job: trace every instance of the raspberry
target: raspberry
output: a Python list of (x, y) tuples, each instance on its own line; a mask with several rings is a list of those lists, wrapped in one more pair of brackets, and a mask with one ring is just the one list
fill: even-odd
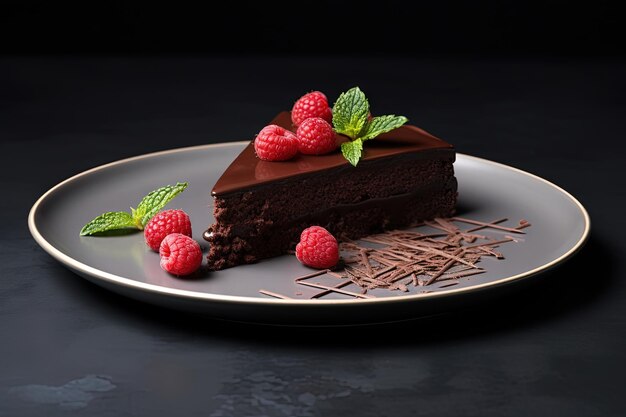
[(277, 125), (268, 125), (261, 130), (257, 135), (254, 144), (255, 150), (259, 158), (266, 161), (282, 161), (290, 159), (296, 155), (298, 148), (298, 141), (295, 135), (291, 132)]
[(296, 256), (299, 261), (305, 265), (319, 269), (330, 268), (337, 264), (339, 260), (339, 250), (337, 241), (325, 228), (318, 226), (311, 226), (301, 233), (300, 241), (296, 247)]
[(318, 117), (307, 118), (298, 128), (296, 135), (298, 139), (298, 149), (301, 153), (306, 154), (319, 155), (329, 153), (337, 148), (337, 144), (335, 138), (335, 133), (331, 125), (323, 119)]
[(313, 91), (313, 92), (306, 94), (296, 101), (292, 109), (291, 114), (292, 121), (295, 126), (299, 126), (303, 121), (311, 117), (320, 117), (330, 123), (332, 120), (332, 111), (328, 104), (326, 96), (322, 93), (318, 91)]
[(144, 229), (144, 236), (146, 244), (154, 251), (159, 251), (159, 248), (162, 241), (166, 236), (172, 233), (180, 233), (185, 235), (191, 237), (192, 233), (190, 218), (183, 210), (165, 210), (155, 215), (147, 224)]
[(173, 233), (166, 236), (161, 243), (159, 251), (161, 268), (172, 274), (181, 276), (190, 274), (196, 271), (200, 266), (202, 262), (202, 252), (199, 244), (191, 238), (185, 235), (178, 233)]

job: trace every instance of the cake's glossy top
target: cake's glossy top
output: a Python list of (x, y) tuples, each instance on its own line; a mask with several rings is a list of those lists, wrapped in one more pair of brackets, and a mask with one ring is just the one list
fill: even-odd
[[(253, 141), (246, 147), (224, 172), (215, 185), (212, 191), (214, 196), (236, 191), (270, 182), (284, 179), (292, 176), (308, 174), (332, 168), (349, 165), (349, 163), (339, 151), (320, 156), (299, 154), (289, 161), (277, 162), (262, 161), (255, 155)], [(367, 161), (379, 159), (401, 154), (414, 153), (433, 150), (447, 150), (454, 152), (453, 146), (415, 126), (406, 125), (368, 141), (364, 146), (363, 157), (355, 169), (366, 169)], [(294, 131), (289, 112), (284, 111), (278, 114), (271, 123)]]

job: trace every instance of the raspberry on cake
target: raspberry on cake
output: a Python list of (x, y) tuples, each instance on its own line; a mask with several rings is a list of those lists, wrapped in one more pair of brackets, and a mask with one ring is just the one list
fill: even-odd
[(307, 119), (301, 123), (296, 132), (298, 143), (298, 151), (304, 154), (317, 155), (326, 154), (336, 149), (337, 145), (335, 137), (335, 133), (331, 125), (323, 119), (318, 117), (313, 117)]
[(313, 92), (306, 94), (296, 101), (291, 112), (291, 119), (294, 125), (298, 126), (307, 119), (311, 117), (319, 117), (330, 123), (332, 119), (332, 111), (328, 104), (327, 98), (321, 91), (313, 91)]
[[(217, 270), (284, 254), (294, 249), (302, 231), (315, 224), (323, 227), (340, 240), (346, 238), (355, 239), (374, 233), (410, 226), (423, 220), (453, 215), (457, 195), (457, 184), (453, 168), (456, 153), (451, 145), (414, 126), (405, 125), (367, 141), (357, 166), (352, 166), (339, 151), (323, 155), (299, 155), (288, 161), (278, 163), (260, 160), (256, 157), (253, 143), (249, 144), (219, 178), (212, 191), (214, 202), (214, 222), (204, 235), (210, 243), (208, 267)], [(292, 126), (292, 114), (283, 111), (271, 123), (288, 131)]]
[(266, 161), (283, 161), (288, 160), (294, 157), (298, 151), (298, 141), (296, 136), (286, 128), (271, 124), (262, 129), (257, 135), (254, 144), (255, 151), (259, 158)]

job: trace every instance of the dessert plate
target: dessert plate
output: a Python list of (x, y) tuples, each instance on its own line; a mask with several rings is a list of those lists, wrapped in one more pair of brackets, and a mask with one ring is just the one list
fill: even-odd
[(178, 149), (139, 156), (115, 162), (86, 171), (64, 181), (46, 192), (32, 207), (28, 220), (31, 233), (42, 248), (72, 271), (105, 288), (136, 299), (165, 307), (199, 313), (222, 319), (281, 324), (340, 324), (381, 322), (413, 318), (435, 314), (497, 294), (499, 290), (525, 281), (557, 265), (573, 255), (582, 246), (589, 234), (590, 220), (585, 208), (566, 191), (543, 179), (515, 168), (459, 153), (455, 167), (459, 188), (458, 215), (476, 220), (489, 221), (506, 217), (511, 220), (503, 225), (515, 226), (520, 219), (527, 219), (532, 225), (519, 242), (502, 245), (498, 250), (505, 256), (503, 260), (487, 258), (480, 262), (486, 273), (460, 279), (456, 286), (433, 286), (430, 292), (408, 293), (380, 290), (375, 298), (357, 299), (340, 294), (332, 294), (321, 299), (276, 299), (260, 293), (261, 288), (279, 294), (303, 294), (293, 279), (311, 272), (290, 255), (216, 272), (200, 271), (190, 278), (177, 278), (161, 270), (158, 255), (147, 248), (140, 233), (109, 237), (79, 237), (81, 226), (104, 211), (126, 210), (150, 190), (179, 181), (187, 181), (190, 186), (167, 207), (184, 209), (191, 217), (194, 237), (207, 252), (208, 246), (201, 236), (212, 220), (210, 189), (218, 178), (247, 142), (237, 142)]

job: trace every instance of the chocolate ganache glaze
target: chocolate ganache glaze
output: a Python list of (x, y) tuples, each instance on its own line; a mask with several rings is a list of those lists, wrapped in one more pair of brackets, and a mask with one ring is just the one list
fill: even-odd
[[(262, 161), (255, 155), (253, 141), (247, 146), (225, 171), (213, 188), (212, 195), (217, 196), (236, 192), (301, 175), (308, 175), (333, 168), (367, 169), (371, 162), (403, 154), (412, 154), (413, 158), (421, 154), (432, 157), (433, 153), (441, 153), (441, 157), (455, 155), (453, 146), (415, 126), (405, 125), (399, 128), (368, 141), (364, 147), (363, 156), (356, 168), (350, 166), (348, 162), (339, 151), (324, 155), (305, 155), (299, 154), (289, 161), (277, 162)], [(290, 113), (285, 111), (278, 114), (271, 123), (281, 126), (292, 131), (296, 130), (291, 121)]]

